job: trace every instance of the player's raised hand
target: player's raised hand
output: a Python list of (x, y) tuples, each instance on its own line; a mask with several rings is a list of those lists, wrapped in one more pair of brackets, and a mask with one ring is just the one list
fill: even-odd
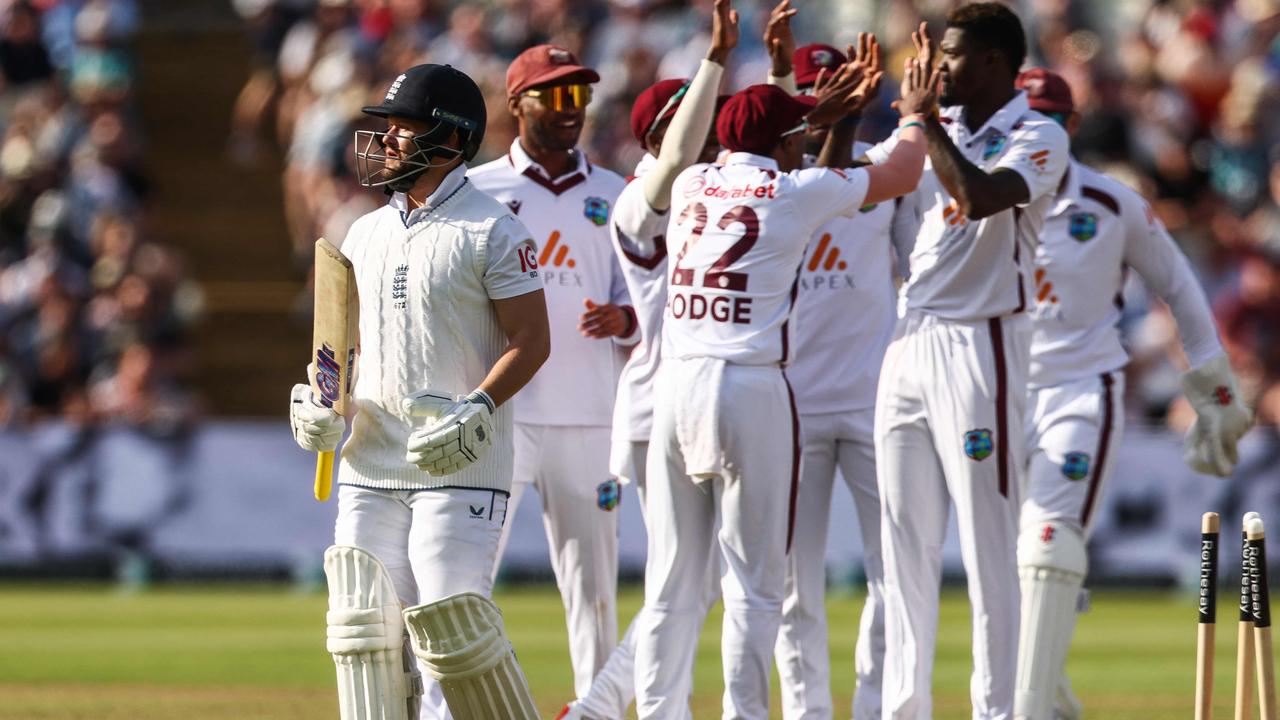
[(775, 77), (783, 77), (792, 73), (792, 60), (796, 47), (789, 20), (799, 11), (790, 7), (790, 0), (782, 0), (771, 11), (764, 35), (764, 44), (769, 53), (772, 64), (771, 74)]
[(930, 115), (936, 111), (940, 89), (941, 74), (937, 68), (927, 64), (918, 58), (910, 58), (905, 61), (903, 79), (900, 90), (901, 98), (892, 104), (903, 117), (914, 114)]
[(737, 46), (739, 39), (739, 16), (737, 11), (732, 9), (732, 4), (730, 0), (714, 0), (713, 18), (710, 48), (706, 58), (723, 66), (731, 50)]
[(583, 300), (586, 311), (581, 315), (578, 330), (586, 337), (599, 339), (613, 337), (626, 337), (632, 328), (629, 314), (620, 306), (608, 303), (598, 305), (588, 298)]
[(851, 63), (846, 63), (832, 73), (820, 70), (813, 87), (813, 96), (817, 103), (806, 117), (806, 121), (812, 125), (821, 127), (830, 125), (842, 119), (850, 113), (861, 93), (865, 94), (870, 85), (871, 78), (864, 76), (864, 69)]
[(926, 67), (933, 68), (936, 63), (936, 48), (928, 33), (927, 23), (922, 21), (917, 30), (912, 32), (912, 41), (916, 51), (916, 59), (922, 62)]

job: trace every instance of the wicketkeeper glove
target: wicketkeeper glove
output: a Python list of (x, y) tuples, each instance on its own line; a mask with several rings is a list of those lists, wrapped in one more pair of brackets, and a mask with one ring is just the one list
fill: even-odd
[(323, 406), (316, 401), (309, 385), (296, 383), (291, 390), (290, 422), (295, 441), (305, 450), (316, 452), (331, 452), (335, 450), (345, 431), (345, 419), (331, 408)]
[(436, 422), (411, 434), (408, 438), (406, 460), (429, 474), (437, 476), (453, 474), (477, 461), (492, 444), (493, 428), (491, 418), (494, 408), (493, 400), (483, 390), (477, 390), (466, 396), (455, 396), (428, 389), (411, 394), (402, 401), (402, 410), (411, 417), (438, 418)]
[(1237, 382), (1225, 355), (1221, 355), (1197, 368), (1181, 375), (1181, 385), (1188, 400), (1198, 415), (1186, 437), (1184, 449), (1184, 460), (1197, 472), (1225, 477), (1231, 474), (1238, 460), (1237, 442), (1252, 426), (1252, 413), (1240, 400)]

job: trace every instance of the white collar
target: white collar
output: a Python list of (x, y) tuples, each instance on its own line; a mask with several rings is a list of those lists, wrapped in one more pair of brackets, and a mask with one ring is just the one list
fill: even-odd
[(732, 152), (725, 158), (724, 165), (746, 165), (760, 168), (768, 170), (778, 171), (779, 167), (777, 161), (773, 158), (746, 152)]
[(1056, 195), (1053, 206), (1050, 211), (1050, 216), (1057, 216), (1067, 211), (1070, 207), (1079, 203), (1081, 199), (1081, 164), (1075, 158), (1071, 157), (1064, 176), (1063, 182)]
[(388, 205), (399, 211), (406, 227), (415, 222), (453, 195), (464, 184), (467, 168), (465, 162), (460, 164), (446, 175), (435, 190), (425, 200), (421, 207), (411, 208), (407, 195), (402, 192), (397, 192), (392, 195)]
[(590, 174), (591, 167), (584, 154), (579, 148), (574, 148), (571, 153), (577, 161), (577, 166), (560, 177), (552, 178), (544, 167), (535, 161), (525, 150), (517, 137), (513, 142), (508, 154), (509, 162), (518, 174), (526, 174), (528, 170), (532, 169), (546, 179), (554, 183), (559, 183), (569, 176), (575, 173), (580, 173), (585, 176)]
[[(998, 110), (976, 131), (970, 135), (975, 138), (980, 136), (989, 129), (993, 129), (1003, 135), (1008, 135), (1019, 120), (1028, 113), (1030, 109), (1028, 100), (1025, 91), (1019, 91), (1009, 101)], [(964, 123), (965, 109), (962, 105), (954, 108), (949, 108), (945, 114), (962, 130), (967, 133), (969, 127)]]

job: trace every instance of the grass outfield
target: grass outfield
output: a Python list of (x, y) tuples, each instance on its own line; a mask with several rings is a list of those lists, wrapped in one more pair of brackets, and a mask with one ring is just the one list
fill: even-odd
[[(0, 587), (0, 718), (28, 720), (90, 718), (96, 720), (295, 719), (337, 718), (332, 665), (323, 648), (324, 596), (271, 588), (207, 587), (156, 590), (134, 595), (119, 594), (107, 587)], [(1193, 597), (1166, 594), (1095, 592), (1092, 612), (1082, 617), (1068, 669), (1090, 717), (1112, 720), (1170, 718), (1192, 714), (1194, 652)], [(560, 602), (553, 588), (504, 589), (497, 598), (542, 713), (549, 720), (573, 691)], [(963, 594), (952, 591), (943, 600), (935, 677), (935, 717), (941, 720), (968, 718), (969, 632), (968, 606)], [(835, 707), (847, 709), (852, 691), (852, 649), (862, 597), (841, 595), (829, 598)], [(718, 648), (720, 615), (716, 610), (699, 642), (694, 717), (718, 719), (721, 685)], [(1234, 614), (1219, 633), (1216, 714), (1229, 717), (1234, 668)], [(632, 588), (620, 597), (623, 625), (639, 605), (640, 593)]]

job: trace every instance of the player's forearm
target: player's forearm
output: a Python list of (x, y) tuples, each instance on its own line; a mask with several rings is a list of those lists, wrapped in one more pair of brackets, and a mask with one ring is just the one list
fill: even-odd
[(822, 167), (849, 167), (855, 137), (859, 121), (859, 115), (852, 115), (836, 123), (827, 134), (817, 160), (817, 164)]
[(934, 170), (943, 186), (955, 201), (964, 216), (974, 220), (982, 219), (1013, 206), (1019, 199), (1006, 197), (1009, 193), (1006, 184), (967, 160), (953, 142), (937, 117), (930, 117), (924, 122), (929, 156)]
[(661, 212), (670, 207), (670, 193), (672, 184), (680, 172), (696, 162), (706, 142), (714, 113), (717, 93), (724, 70), (722, 63), (707, 58), (701, 64), (689, 88), (671, 120), (655, 166), (643, 179), (646, 200), (654, 210)]
[(902, 128), (899, 133), (899, 138), (891, 153), (884, 163), (864, 168), (869, 176), (865, 204), (873, 204), (892, 199), (910, 192), (918, 185), (923, 169), (923, 165), (926, 154), (926, 143), (918, 124), (913, 123)]
[(1208, 301), (1185, 257), (1175, 249), (1166, 282), (1149, 283), (1153, 289), (1167, 304), (1175, 320), (1183, 348), (1192, 369), (1198, 367), (1224, 352), (1216, 328)]
[(785, 91), (790, 95), (794, 95), (798, 93), (798, 87), (796, 83), (794, 72), (790, 69), (789, 62), (785, 70), (778, 74), (778, 67), (775, 63), (773, 70), (768, 75), (766, 79), (766, 84), (774, 85)]
[(493, 366), (479, 388), (487, 393), (493, 400), (496, 406), (501, 406), (530, 381), (549, 356), (550, 350), (550, 342), (549, 333), (540, 335), (531, 332), (530, 337), (514, 338)]

